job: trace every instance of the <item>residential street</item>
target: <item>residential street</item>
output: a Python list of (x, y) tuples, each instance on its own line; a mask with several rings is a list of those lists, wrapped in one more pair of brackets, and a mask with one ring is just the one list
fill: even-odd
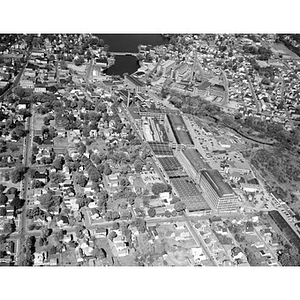
[[(20, 198), (25, 200), (25, 202), (22, 208), (21, 220), (20, 221), (19, 228), (20, 238), (19, 245), (20, 245), (19, 249), (19, 253), (17, 253), (17, 257), (20, 257), (21, 252), (21, 247), (24, 243), (27, 232), (26, 220), (27, 206), (27, 195), (29, 187), (30, 178), (28, 173), (26, 173), (23, 182), (23, 189), (22, 189), (20, 194)], [(32, 123), (33, 119), (32, 117), (28, 117), (27, 125), (27, 129), (29, 133), (26, 137), (26, 145), (24, 155), (24, 162), (25, 168), (26, 168), (30, 167), (31, 147), (33, 136)], [(32, 113), (33, 111), (33, 107), (31, 103), (30, 108), (30, 112)]]

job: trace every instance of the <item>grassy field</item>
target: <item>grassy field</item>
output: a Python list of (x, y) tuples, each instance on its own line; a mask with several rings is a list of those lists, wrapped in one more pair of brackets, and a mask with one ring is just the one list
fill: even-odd
[(283, 54), (288, 55), (292, 58), (299, 59), (299, 57), (293, 52), (287, 48), (284, 44), (278, 43), (273, 43), (271, 47), (274, 52)]
[(274, 151), (262, 149), (258, 151), (251, 150), (251, 162), (260, 173), (263, 177), (263, 178), (271, 188), (276, 197), (280, 198), (288, 204), (295, 213), (300, 213), (300, 202), (298, 197), (294, 193), (298, 191), (299, 193), (300, 171), (300, 159), (296, 156), (286, 152)]

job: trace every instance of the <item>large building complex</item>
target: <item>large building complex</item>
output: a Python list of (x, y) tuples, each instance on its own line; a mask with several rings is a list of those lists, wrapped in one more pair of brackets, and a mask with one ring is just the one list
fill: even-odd
[(166, 117), (166, 121), (165, 126), (166, 124), (166, 130), (170, 141), (174, 142), (175, 143), (187, 146), (192, 146), (195, 144), (194, 143), (187, 128), (185, 123), (181, 115), (175, 114), (167, 114)]
[(205, 162), (203, 156), (199, 153), (197, 149), (192, 148), (188, 148), (182, 151), (177, 151), (175, 154), (187, 173), (193, 180), (199, 184), (200, 182), (200, 172), (203, 170), (210, 169), (210, 168), (209, 164)]
[(225, 182), (221, 174), (216, 170), (202, 170), (200, 178), (200, 185), (206, 197), (217, 211), (221, 211), (225, 212), (230, 211), (236, 211), (238, 204), (238, 196), (234, 192), (228, 183)]

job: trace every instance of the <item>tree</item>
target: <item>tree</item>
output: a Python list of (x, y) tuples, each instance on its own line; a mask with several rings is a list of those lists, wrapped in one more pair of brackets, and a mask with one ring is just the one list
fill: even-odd
[(57, 170), (62, 170), (64, 162), (64, 159), (61, 157), (57, 157), (53, 162), (53, 167)]
[(95, 182), (92, 182), (91, 189), (92, 189), (96, 192), (100, 192), (100, 188), (99, 183)]
[(29, 168), (28, 173), (28, 174), (31, 178), (35, 178), (39, 173), (36, 169), (32, 168)]
[(14, 187), (10, 187), (6, 193), (7, 194), (16, 194), (18, 191), (18, 189)]
[(53, 193), (49, 192), (48, 193), (41, 195), (38, 199), (40, 202), (42, 207), (46, 209), (48, 211), (53, 209), (58, 206), (61, 202), (61, 197), (59, 196), (54, 196)]
[(31, 184), (32, 188), (40, 188), (44, 187), (45, 184), (41, 181), (39, 180), (34, 179)]
[(45, 246), (44, 245), (45, 240), (41, 237), (40, 239), (39, 237), (39, 241), (38, 244), (39, 242), (39, 247)]
[(81, 173), (76, 173), (74, 177), (74, 181), (75, 183), (80, 185), (81, 187), (85, 187), (87, 185), (88, 181), (87, 177), (86, 177)]
[(57, 250), (55, 246), (54, 245), (50, 248), (49, 253), (51, 255), (58, 253), (57, 252)]
[(6, 151), (7, 149), (7, 145), (6, 141), (2, 140), (0, 140), (0, 153), (2, 153)]
[(12, 204), (10, 205), (16, 208), (14, 209), (18, 209), (22, 208), (25, 202), (25, 200), (24, 199), (20, 199), (17, 195), (16, 197), (14, 197), (10, 204)]
[(0, 195), (0, 205), (5, 205), (6, 204), (8, 200), (7, 196), (2, 193)]
[(171, 192), (170, 190), (170, 186), (162, 183), (154, 183), (152, 187), (152, 193), (156, 195), (159, 195), (160, 193), (167, 192)]
[(130, 185), (130, 183), (128, 179), (124, 177), (122, 179), (121, 177), (120, 184), (121, 186), (126, 187)]
[(128, 220), (132, 218), (132, 214), (130, 210), (124, 210), (122, 213), (121, 219), (122, 218), (123, 219), (127, 219)]
[(5, 236), (7, 235), (0, 235), (0, 245), (6, 242), (7, 237)]
[(18, 140), (23, 137), (25, 137), (28, 133), (28, 131), (23, 128), (24, 127), (19, 126), (15, 128), (12, 133), (12, 138), (16, 139), (17, 140)]
[(180, 201), (179, 201), (175, 203), (174, 207), (177, 212), (180, 212), (185, 210), (186, 208), (186, 204), (184, 202)]
[(2, 184), (0, 184), (0, 193), (4, 193), (3, 192), (6, 188), (7, 187)]
[(113, 230), (118, 230), (119, 228), (120, 227), (118, 222), (113, 222), (112, 227)]
[(173, 217), (176, 217), (177, 215), (176, 209), (175, 211), (174, 209), (171, 213), (172, 218)]
[(108, 176), (108, 175), (112, 174), (112, 171), (109, 165), (107, 164), (105, 164), (104, 167), (103, 173)]
[(168, 211), (165, 211), (165, 216), (169, 218), (172, 216), (170, 211), (166, 210)]
[(79, 143), (77, 143), (76, 146), (77, 149), (80, 154), (83, 155), (86, 151), (86, 146), (81, 142)]
[(6, 216), (7, 212), (5, 207), (0, 207), (0, 217)]
[(64, 230), (63, 229), (59, 230), (59, 231), (55, 233), (55, 238), (57, 241), (61, 241), (64, 237)]
[(106, 258), (107, 255), (104, 249), (102, 248), (95, 248), (93, 252), (94, 256), (98, 258), (98, 259), (102, 259)]
[(87, 172), (89, 173), (89, 178), (94, 182), (98, 182), (100, 178), (100, 174), (98, 170), (93, 165), (93, 168), (89, 170), (91, 171)]
[(41, 145), (43, 141), (42, 140), (39, 136), (34, 136), (33, 141), (34, 142), (40, 145)]
[(11, 179), (13, 183), (15, 183), (19, 182), (24, 179), (24, 176), (26, 172), (26, 168), (23, 166), (19, 166), (15, 168), (11, 173)]
[(112, 242), (113, 240), (113, 239), (117, 237), (117, 235), (115, 231), (111, 231), (108, 236), (108, 237)]
[(115, 211), (112, 213), (112, 215), (111, 219), (114, 220), (121, 218), (120, 217), (119, 213)]
[(57, 173), (51, 173), (50, 176), (50, 180), (55, 183), (60, 184), (58, 183), (63, 183), (66, 179), (65, 175), (64, 174), (60, 172), (55, 172)]
[(135, 171), (139, 173), (142, 171), (143, 164), (141, 160), (140, 159), (136, 159), (138, 160), (135, 160), (134, 165)]
[(26, 92), (25, 92), (24, 88), (20, 87), (22, 86), (17, 86), (14, 90), (14, 94), (21, 98), (25, 96)]
[(41, 236), (42, 238), (47, 239), (52, 233), (52, 229), (50, 228), (44, 228), (42, 231)]
[(149, 217), (155, 217), (156, 213), (156, 212), (155, 208), (152, 208), (152, 207), (148, 209), (148, 213)]
[(84, 62), (84, 58), (81, 56), (77, 57), (74, 61), (74, 64), (77, 66), (79, 66), (83, 64)]
[(8, 223), (4, 223), (3, 231), (4, 233), (9, 235), (10, 234), (15, 231), (16, 226), (15, 225), (14, 223), (6, 222)]
[(145, 220), (141, 218), (137, 218), (134, 223), (135, 223), (135, 225), (137, 228), (139, 232), (143, 233), (145, 232), (147, 228), (146, 226), (146, 222)]

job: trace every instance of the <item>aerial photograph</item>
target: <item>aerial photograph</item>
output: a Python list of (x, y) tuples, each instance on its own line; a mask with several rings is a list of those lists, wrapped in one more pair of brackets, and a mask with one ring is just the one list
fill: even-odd
[(183, 267), (271, 267), (300, 266), (300, 34), (271, 33), (179, 33), (143, 34), (59, 33), (0, 33), (0, 266), (56, 267), (105, 267)]

